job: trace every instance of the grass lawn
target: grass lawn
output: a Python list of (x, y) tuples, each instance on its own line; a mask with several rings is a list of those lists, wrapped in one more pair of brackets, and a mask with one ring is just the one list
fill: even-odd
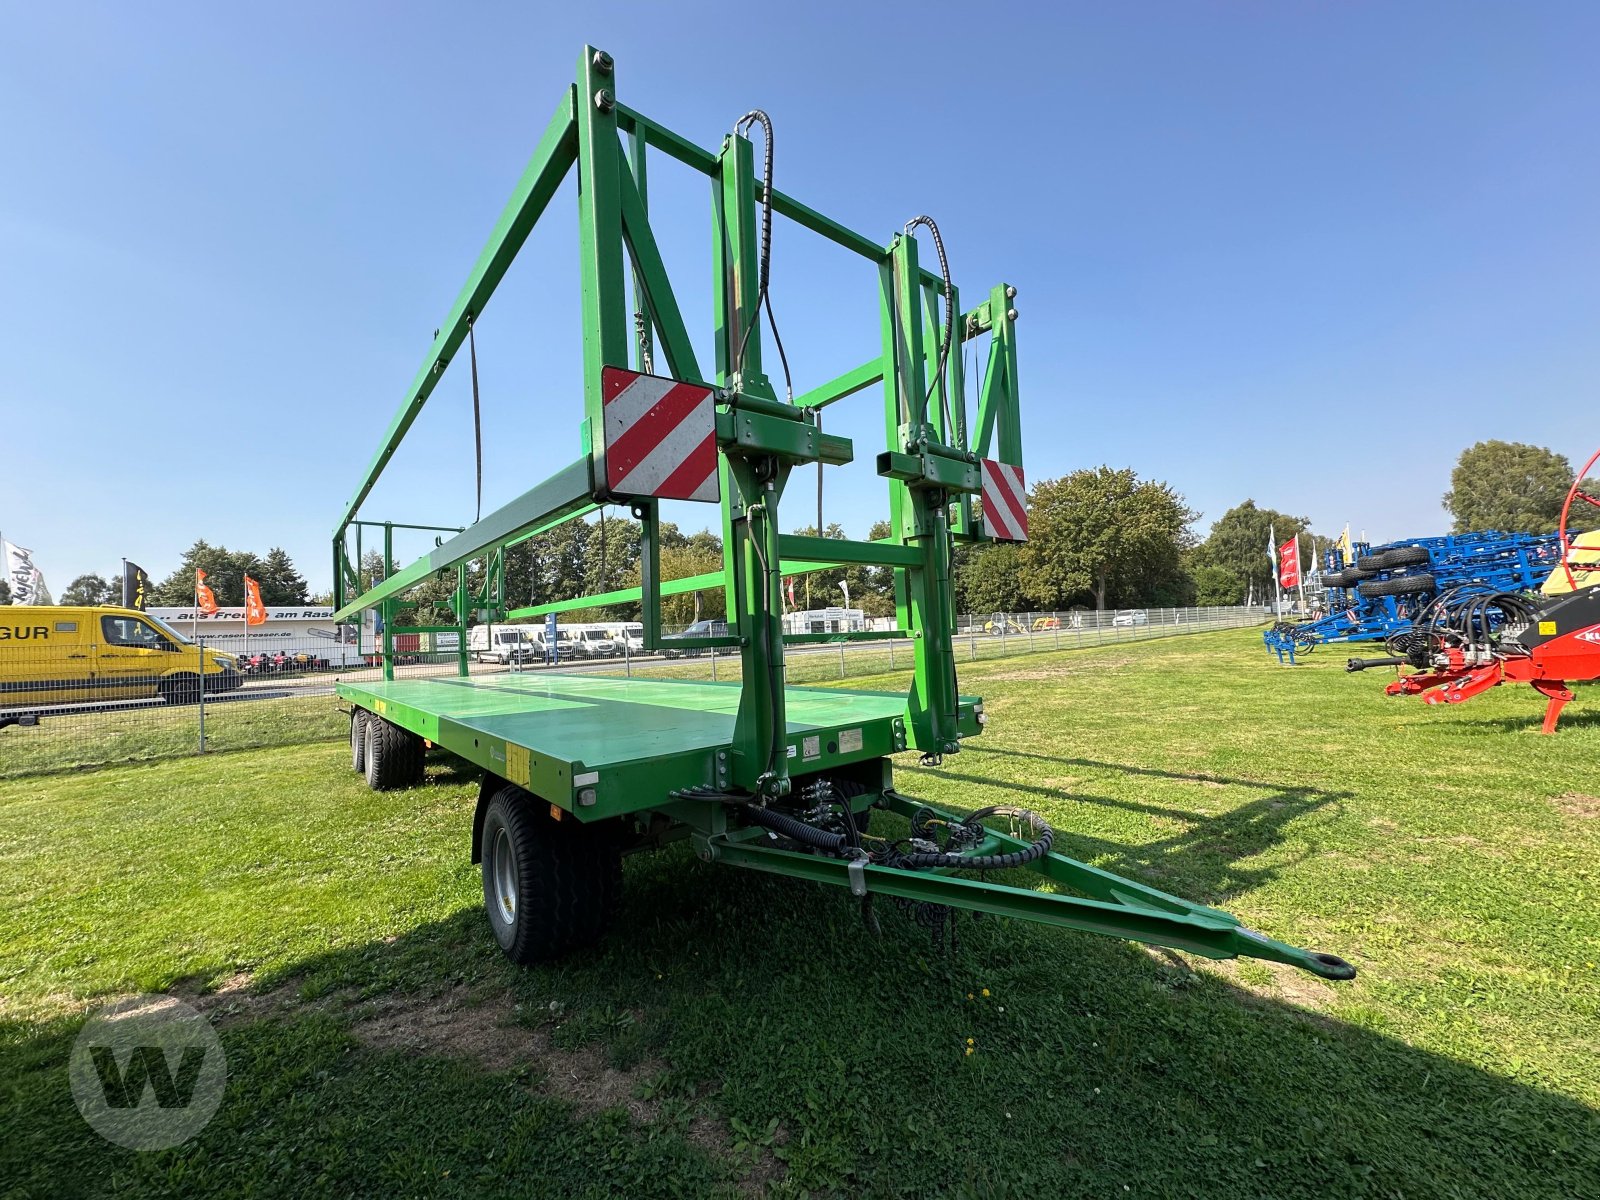
[[(1378, 675), (1347, 676), (1330, 648), (1289, 669), (1273, 662), (1252, 630), (964, 665), (963, 690), (987, 697), (990, 729), (937, 772), (899, 763), (900, 790), (959, 807), (1024, 802), (1052, 820), (1063, 852), (1232, 911), (1274, 937), (1348, 957), (1362, 974), (1339, 986), (1259, 962), (1216, 963), (1016, 922), (959, 920), (959, 947), (941, 954), (910, 917), (881, 904), (882, 938), (867, 934), (849, 897), (804, 884), (702, 865), (683, 847), (628, 860), (622, 927), (597, 950), (545, 970), (512, 969), (492, 944), (467, 843), (477, 780), (441, 761), (417, 792), (374, 795), (350, 771), (344, 745), (322, 743), (0, 780), (0, 1189), (23, 1195), (615, 1195), (1576, 1197), (1600, 1195), (1600, 688), (1582, 688), (1554, 738), (1537, 736), (1543, 702), (1528, 688), (1505, 688), (1449, 711), (1382, 697)], [(231, 1071), (223, 1107), (202, 1135), (179, 1149), (140, 1155), (102, 1142), (76, 1114), (64, 1073), (73, 1035), (91, 1006), (116, 993), (161, 990), (192, 997), (219, 1026)], [(899, 688), (903, 672), (849, 683)]]

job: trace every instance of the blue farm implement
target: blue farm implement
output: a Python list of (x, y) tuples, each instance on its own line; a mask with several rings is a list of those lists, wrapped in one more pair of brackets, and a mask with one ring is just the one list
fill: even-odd
[(1321, 580), (1327, 591), (1328, 615), (1306, 623), (1280, 623), (1264, 633), (1264, 643), (1282, 659), (1329, 641), (1384, 641), (1413, 629), (1416, 617), (1447, 592), (1457, 596), (1509, 594), (1534, 590), (1561, 564), (1560, 536), (1488, 532), (1410, 539), (1375, 547), (1359, 544), (1350, 563), (1338, 549), (1329, 551)]
[(1414, 669), (1386, 685), (1387, 695), (1419, 695), (1430, 705), (1461, 703), (1507, 681), (1528, 683), (1548, 700), (1542, 731), (1553, 734), (1561, 709), (1575, 697), (1570, 682), (1600, 679), (1600, 566), (1595, 565), (1600, 551), (1594, 534), (1575, 536), (1568, 531), (1575, 500), (1600, 510), (1600, 498), (1583, 492), (1581, 482), (1600, 457), (1598, 451), (1577, 477), (1564, 503), (1553, 565), (1539, 595), (1458, 588), (1442, 594), (1421, 612), (1413, 628), (1387, 639), (1388, 657), (1349, 660), (1347, 670), (1408, 666)]

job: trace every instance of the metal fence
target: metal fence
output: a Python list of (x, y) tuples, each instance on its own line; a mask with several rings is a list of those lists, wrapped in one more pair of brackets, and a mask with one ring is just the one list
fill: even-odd
[[(327, 640), (273, 641), (270, 652), (233, 654), (170, 627), (160, 639), (101, 621), (93, 629), (53, 628), (0, 648), (0, 777), (213, 750), (300, 743), (346, 737), (345, 717), (332, 700), (336, 682), (381, 679), (381, 662), (346, 645), (330, 652)], [(1032, 653), (1063, 651), (1184, 634), (1259, 625), (1270, 619), (1265, 609), (1238, 607), (995, 614), (960, 618), (956, 642), (958, 660), (967, 662)], [(471, 676), (534, 672), (574, 672), (738, 681), (741, 663), (735, 651), (711, 650), (639, 654), (625, 637), (604, 648), (571, 649), (561, 661), (497, 653), (492, 642), (468, 655)], [(909, 673), (914, 661), (908, 639), (795, 644), (786, 651), (786, 676), (796, 685)], [(396, 647), (395, 678), (455, 675), (459, 668), (458, 645), (414, 642)], [(884, 679), (884, 688), (904, 688), (904, 677)]]

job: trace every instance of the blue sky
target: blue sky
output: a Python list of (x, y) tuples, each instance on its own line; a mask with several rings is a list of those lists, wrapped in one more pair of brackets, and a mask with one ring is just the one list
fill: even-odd
[[(1018, 286), (1027, 473), (1033, 480), (1104, 462), (1172, 482), (1208, 522), (1244, 498), (1384, 538), (1440, 532), (1449, 470), (1462, 447), (1489, 436), (1547, 444), (1580, 462), (1600, 439), (1600, 238), (1598, 7), (1592, 4), (1184, 3), (965, 6), (781, 5), (6, 5), (0, 53), (0, 340), (0, 531), (32, 549), (56, 592), (79, 571), (113, 572), (124, 555), (163, 575), (195, 537), (251, 549), (285, 546), (317, 589), (329, 585), (328, 535), (588, 42), (615, 54), (619, 97), (709, 148), (751, 106), (773, 115), (778, 187), (884, 241), (916, 212), (937, 217), (968, 304), (1001, 279)], [(478, 326), (486, 438), (485, 509), (511, 498), (576, 456), (579, 384), (575, 215), (568, 185)], [(780, 221), (775, 237), (772, 296), (802, 391), (878, 352), (873, 279), (861, 262)], [(398, 520), (471, 521), (473, 498), (469, 381), (460, 369), (448, 375), (365, 512)], [(709, 359), (709, 219), (704, 181), (657, 157), (651, 179), (654, 226), (704, 358)], [(869, 465), (882, 440), (876, 397), (862, 396), (828, 428), (856, 436), (858, 464), (829, 474), (826, 515), (858, 535), (886, 507)], [(784, 524), (808, 523), (808, 479)]]

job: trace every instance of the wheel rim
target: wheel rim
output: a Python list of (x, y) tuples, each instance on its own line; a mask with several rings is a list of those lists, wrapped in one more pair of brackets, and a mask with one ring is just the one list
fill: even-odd
[(495, 890), (494, 902), (502, 922), (508, 925), (515, 923), (518, 895), (517, 878), (508, 831), (503, 827), (496, 830), (492, 851), (492, 868), (491, 875)]

